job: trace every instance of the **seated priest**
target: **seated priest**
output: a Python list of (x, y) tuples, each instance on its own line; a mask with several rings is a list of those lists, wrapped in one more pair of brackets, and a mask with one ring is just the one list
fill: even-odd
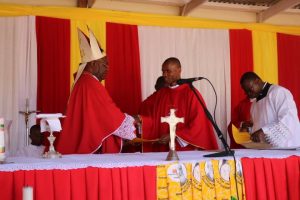
[(31, 140), (31, 144), (22, 148), (17, 151), (16, 156), (29, 157), (42, 157), (42, 154), (43, 156), (45, 146), (43, 145), (44, 141), (44, 137), (40, 129), (40, 125), (33, 125), (30, 129), (30, 131), (29, 136)]
[(255, 142), (267, 143), (274, 147), (280, 147), (284, 148), (293, 147), (300, 147), (300, 125), (296, 105), (293, 96), (289, 90), (278, 85), (271, 84), (262, 80), (258, 75), (253, 72), (247, 72), (242, 75), (240, 82), (241, 86), (249, 98), (256, 100), (252, 104), (250, 112), (253, 124), (251, 138)]
[(100, 80), (104, 80), (108, 70), (108, 63), (107, 58), (100, 46), (92, 31), (89, 29), (89, 38), (80, 30), (78, 30), (79, 41), (81, 57), (81, 63), (77, 72), (72, 91), (68, 103), (66, 113), (66, 117), (63, 122), (62, 130), (57, 143), (57, 150), (63, 154), (77, 154), (100, 153), (114, 153), (121, 152), (122, 146), (122, 139), (132, 140), (134, 142), (140, 142), (141, 138), (136, 138), (135, 131), (135, 122), (134, 118), (122, 112), (115, 104), (102, 84)]
[(165, 81), (163, 76), (161, 76), (157, 78), (156, 82), (154, 87), (156, 91), (157, 91), (164, 87), (168, 87), (168, 85)]
[(147, 115), (147, 112), (151, 112), (152, 106), (151, 104), (154, 102), (152, 99), (155, 98), (156, 92), (160, 90), (161, 88), (168, 87), (168, 85), (165, 81), (163, 76), (161, 76), (157, 78), (154, 88), (155, 88), (155, 92), (147, 98), (142, 102), (139, 109), (139, 114), (141, 115), (145, 115), (143, 114)]
[[(160, 140), (153, 144), (143, 144), (143, 152), (156, 151), (169, 151), (169, 125), (166, 123), (161, 123), (161, 117), (165, 117), (170, 115), (170, 109), (176, 109), (175, 113), (177, 117), (184, 118), (184, 123), (178, 123), (176, 127), (176, 150), (213, 149), (217, 149), (218, 147), (212, 126), (205, 114), (204, 110), (191, 89), (188, 84), (177, 85), (177, 81), (181, 78), (181, 63), (176, 57), (167, 58), (162, 65), (162, 71), (165, 82), (168, 86), (162, 88), (154, 93), (146, 99), (147, 103), (141, 103), (140, 116), (142, 124), (142, 138), (147, 139), (151, 139), (160, 138)], [(200, 99), (204, 102), (203, 98), (197, 90)]]

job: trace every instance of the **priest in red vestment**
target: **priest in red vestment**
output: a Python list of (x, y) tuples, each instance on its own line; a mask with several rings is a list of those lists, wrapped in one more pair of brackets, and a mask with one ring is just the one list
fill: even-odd
[(116, 106), (101, 82), (105, 78), (108, 68), (107, 58), (98, 43), (93, 33), (89, 30), (90, 37), (88, 38), (82, 31), (78, 30), (81, 56), (81, 63), (78, 70), (69, 100), (66, 113), (66, 117), (63, 123), (62, 131), (59, 137), (57, 145), (57, 150), (63, 154), (81, 154), (98, 152), (101, 153), (110, 153), (121, 152), (122, 144), (122, 139), (133, 140), (141, 140), (136, 137), (135, 133), (134, 118), (121, 112), (119, 108)]
[[(140, 113), (142, 124), (142, 138), (149, 139), (161, 138), (162, 139), (154, 144), (143, 144), (143, 152), (156, 151), (168, 151), (169, 147), (168, 143), (169, 141), (169, 125), (166, 123), (161, 123), (161, 117), (169, 116), (171, 108), (177, 109), (175, 113), (177, 117), (184, 117), (184, 123), (177, 124), (176, 129), (176, 150), (210, 149), (217, 149), (218, 147), (211, 123), (210, 123), (205, 114), (204, 111), (193, 92), (190, 88), (188, 84), (177, 85), (177, 81), (180, 79), (181, 73), (181, 66), (180, 61), (176, 58), (173, 57), (166, 59), (162, 66), (162, 70), (165, 82), (169, 85), (169, 87), (165, 87), (157, 91), (150, 96), (141, 104)], [(204, 102), (203, 98), (197, 90), (197, 92), (200, 98)]]

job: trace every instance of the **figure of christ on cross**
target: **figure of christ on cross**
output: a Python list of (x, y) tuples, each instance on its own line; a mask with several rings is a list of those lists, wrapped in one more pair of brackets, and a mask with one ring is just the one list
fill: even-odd
[(25, 137), (25, 145), (28, 146), (29, 144), (29, 117), (31, 114), (40, 112), (41, 111), (34, 110), (30, 111), (32, 110), (29, 110), (29, 100), (30, 99), (26, 98), (25, 111), (19, 111), (20, 114), (24, 115), (25, 119), (26, 132)]
[(170, 109), (170, 115), (166, 117), (161, 117), (161, 122), (163, 123), (165, 122), (169, 124), (170, 134), (170, 150), (168, 155), (167, 160), (179, 160), (175, 150), (175, 145), (176, 131), (176, 127), (177, 123), (184, 123), (184, 118), (177, 118), (175, 114), (176, 109)]

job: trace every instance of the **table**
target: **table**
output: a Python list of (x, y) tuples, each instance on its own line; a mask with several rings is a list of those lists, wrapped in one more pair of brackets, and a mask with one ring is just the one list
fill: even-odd
[[(144, 199), (157, 199), (156, 188), (156, 166), (169, 164), (171, 161), (164, 161), (167, 155), (166, 151), (161, 153), (107, 154), (71, 155), (65, 155), (60, 159), (27, 158), (23, 157), (13, 157), (7, 158), (7, 164), (0, 165), (0, 199), (6, 200), (15, 199), (15, 200), (22, 199), (22, 187), (27, 185), (33, 186), (35, 199), (49, 200), (88, 199), (103, 199), (107, 200), (114, 199)], [(246, 195), (247, 199), (300, 199), (299, 190), (300, 150), (253, 150), (241, 149), (236, 151), (236, 159), (241, 160), (242, 164), (245, 181)], [(223, 159), (225, 158), (206, 158), (202, 156), (211, 152), (205, 151), (190, 151), (188, 152), (178, 152), (180, 163), (190, 163), (215, 159)], [(286, 191), (278, 193), (279, 189)], [(233, 159), (230, 157), (226, 157), (226, 159)]]

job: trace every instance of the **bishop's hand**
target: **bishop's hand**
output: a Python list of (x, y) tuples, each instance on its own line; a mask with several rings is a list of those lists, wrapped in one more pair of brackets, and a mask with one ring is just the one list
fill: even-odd
[(252, 129), (253, 123), (252, 121), (243, 121), (242, 123), (241, 121), (241, 126), (239, 130), (239, 131), (244, 132), (250, 132), (251, 127)]
[(170, 141), (170, 135), (168, 134), (164, 134), (166, 135), (162, 135), (157, 142), (160, 144), (168, 144)]
[(139, 115), (134, 115), (131, 117), (133, 117), (135, 121), (134, 122), (135, 125), (139, 125), (143, 122), (142, 121)]

